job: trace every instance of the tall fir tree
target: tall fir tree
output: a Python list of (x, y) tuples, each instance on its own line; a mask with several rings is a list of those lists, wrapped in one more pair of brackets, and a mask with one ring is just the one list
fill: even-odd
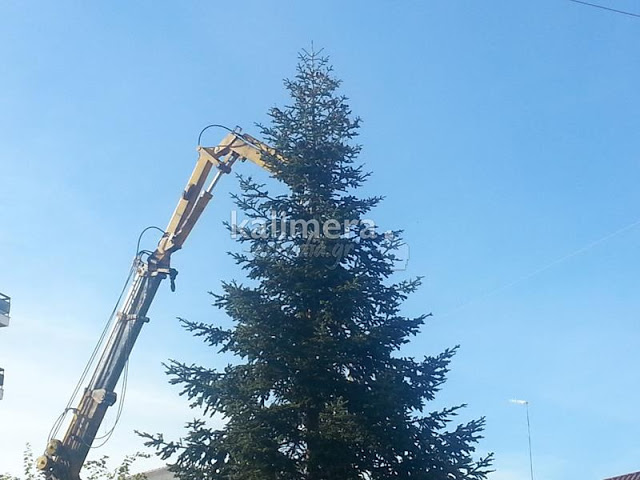
[(203, 419), (221, 413), (227, 421), (221, 429), (211, 428), (204, 419), (191, 422), (183, 440), (168, 443), (162, 436), (145, 435), (164, 459), (173, 458), (172, 470), (182, 479), (251, 480), (340, 480), (371, 479), (478, 480), (486, 478), (492, 457), (474, 459), (473, 455), (484, 424), (483, 419), (448, 428), (460, 406), (429, 413), (426, 408), (444, 381), (455, 348), (419, 361), (401, 355), (400, 348), (417, 334), (427, 315), (409, 319), (400, 313), (402, 303), (419, 285), (419, 279), (391, 283), (401, 232), (380, 234), (365, 217), (382, 197), (360, 198), (354, 194), (368, 176), (355, 162), (361, 148), (353, 143), (361, 122), (351, 111), (326, 58), (316, 53), (302, 52), (295, 78), (284, 83), (292, 98), (291, 106), (270, 109), (271, 124), (262, 128), (262, 137), (282, 155), (267, 158), (275, 176), (287, 186), (287, 194), (274, 195), (249, 178), (240, 178), (241, 194), (234, 199), (250, 223), (238, 233), (245, 252), (232, 254), (247, 273), (248, 283), (226, 282), (214, 302), (232, 318), (234, 327), (228, 330), (209, 323), (183, 321), (185, 328), (219, 351), (233, 353), (239, 360), (222, 371), (173, 361), (167, 367), (172, 383), (180, 385), (194, 407), (203, 408)]

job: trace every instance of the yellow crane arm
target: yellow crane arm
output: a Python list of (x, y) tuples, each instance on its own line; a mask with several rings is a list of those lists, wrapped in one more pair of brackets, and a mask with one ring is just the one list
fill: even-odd
[[(233, 165), (237, 160), (243, 161), (248, 160), (265, 169), (271, 171), (263, 158), (265, 154), (278, 158), (282, 158), (274, 149), (251, 136), (235, 130), (226, 135), (217, 147), (198, 147), (199, 156), (196, 165), (182, 196), (166, 228), (166, 232), (155, 253), (158, 261), (162, 263), (163, 257), (181, 248), (205, 208), (212, 197), (212, 191), (223, 174), (230, 172)], [(217, 168), (216, 173), (206, 189), (202, 190), (213, 167)]]
[[(177, 272), (170, 266), (171, 254), (182, 247), (212, 196), (212, 191), (222, 175), (229, 172), (236, 161), (249, 160), (261, 167), (270, 170), (264, 159), (265, 154), (284, 160), (270, 147), (237, 129), (232, 131), (215, 147), (198, 147), (198, 159), (192, 174), (164, 233), (156, 249), (145, 263), (139, 251), (134, 262), (134, 274), (127, 294), (118, 309), (113, 326), (106, 342), (101, 347), (100, 356), (77, 407), (64, 410), (74, 412), (63, 440), (52, 439), (48, 442), (44, 455), (38, 458), (37, 466), (48, 480), (80, 480), (80, 472), (108, 408), (116, 402), (115, 389), (144, 323), (148, 322), (147, 314), (162, 280), (168, 277), (173, 281)], [(210, 174), (215, 168), (216, 172), (208, 186), (204, 188)]]

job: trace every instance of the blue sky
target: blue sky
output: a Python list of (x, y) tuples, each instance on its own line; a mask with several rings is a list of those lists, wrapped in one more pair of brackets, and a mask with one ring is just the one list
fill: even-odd
[[(530, 400), (535, 477), (551, 480), (597, 479), (640, 469), (639, 415), (635, 400), (640, 395), (638, 278), (640, 141), (637, 50), (640, 20), (564, 1), (387, 1), (261, 2), (0, 2), (0, 290), (14, 297), (13, 324), (0, 332), (0, 363), (7, 371), (5, 399), (0, 402), (0, 471), (19, 471), (25, 441), (39, 454), (52, 423), (64, 406), (124, 281), (139, 232), (148, 225), (165, 225), (191, 170), (198, 131), (209, 122), (240, 126), (256, 135), (255, 122), (265, 122), (267, 108), (287, 102), (281, 79), (293, 75), (297, 52), (313, 43), (329, 54), (355, 113), (363, 117), (361, 160), (373, 174), (362, 194), (384, 194), (387, 200), (371, 215), (382, 228), (404, 228), (411, 255), (408, 268), (397, 277), (425, 275), (425, 287), (405, 304), (407, 315), (432, 311), (435, 315), (406, 351), (419, 357), (461, 343), (449, 379), (434, 406), (469, 403), (462, 420), (487, 415), (487, 430), (480, 450), (496, 452), (494, 480), (519, 480), (529, 478), (525, 411), (507, 400), (518, 397)], [(221, 222), (230, 218), (229, 192), (238, 190), (234, 178), (227, 178), (174, 265), (180, 270), (177, 293), (162, 288), (132, 358), (126, 407), (112, 442), (92, 454), (117, 457), (143, 448), (133, 429), (179, 436), (183, 424), (194, 416), (165, 377), (160, 363), (170, 357), (221, 367), (227, 360), (202, 347), (178, 327), (175, 316), (226, 323), (206, 292), (219, 289), (221, 280), (242, 277), (224, 252), (236, 248)], [(637, 12), (637, 1), (610, 0), (607, 5)], [(270, 180), (247, 163), (238, 170)], [(217, 143), (221, 134), (209, 130), (203, 143)]]

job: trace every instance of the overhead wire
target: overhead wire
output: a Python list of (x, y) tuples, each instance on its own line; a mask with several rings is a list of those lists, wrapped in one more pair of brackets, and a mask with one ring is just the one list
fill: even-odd
[(580, 0), (569, 0), (569, 1), (580, 4), (596, 8), (613, 12), (630, 16), (635, 17), (639, 17), (640, 19), (640, 14), (634, 13), (613, 8), (597, 4), (587, 2)]
[(466, 301), (440, 315), (441, 317), (445, 317), (476, 303), (484, 299), (532, 278), (569, 259), (584, 253), (601, 244), (640, 225), (640, 219), (637, 220), (599, 238), (585, 245), (534, 270), (529, 273), (507, 282)]

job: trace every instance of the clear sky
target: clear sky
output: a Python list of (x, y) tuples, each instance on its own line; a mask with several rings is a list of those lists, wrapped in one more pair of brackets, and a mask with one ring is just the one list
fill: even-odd
[[(62, 410), (120, 290), (141, 229), (149, 225), (164, 226), (192, 169), (198, 131), (208, 123), (236, 124), (255, 134), (269, 107), (286, 102), (282, 79), (293, 74), (298, 50), (315, 45), (330, 56), (355, 112), (363, 118), (361, 159), (373, 175), (363, 192), (386, 195), (386, 202), (371, 215), (382, 228), (404, 228), (411, 255), (408, 268), (397, 277), (425, 275), (425, 287), (406, 304), (407, 315), (432, 311), (435, 315), (407, 350), (410, 355), (434, 354), (448, 346), (462, 344), (448, 381), (434, 406), (469, 403), (462, 420), (487, 415), (487, 430), (480, 450), (496, 452), (494, 480), (525, 480), (529, 475), (525, 410), (507, 401), (515, 397), (530, 401), (535, 478), (550, 480), (599, 479), (640, 469), (640, 377), (638, 264), (640, 239), (638, 178), (640, 174), (639, 19), (559, 0), (475, 2), (453, 0), (165, 2), (29, 2), (6, 0), (0, 3), (0, 291), (13, 296), (13, 324), (0, 332), (0, 365), (6, 369), (5, 399), (0, 402), (0, 471), (19, 472), (25, 442), (40, 454), (53, 421)], [(229, 191), (237, 191), (237, 180), (228, 177), (183, 251), (173, 257), (180, 274), (175, 295), (163, 285), (132, 357), (126, 406), (111, 442), (92, 454), (118, 457), (143, 448), (133, 429), (179, 436), (183, 424), (195, 415), (167, 382), (160, 363), (171, 357), (219, 367), (228, 362), (178, 328), (176, 316), (225, 323), (224, 315), (210, 306), (209, 290), (219, 291), (221, 280), (242, 277), (224, 252), (237, 247), (221, 224), (230, 217)], [(608, 6), (640, 12), (638, 1), (608, 0)], [(209, 130), (203, 143), (218, 143), (221, 133)], [(245, 174), (257, 170), (247, 163), (239, 167)], [(153, 248), (153, 233), (143, 243)]]

